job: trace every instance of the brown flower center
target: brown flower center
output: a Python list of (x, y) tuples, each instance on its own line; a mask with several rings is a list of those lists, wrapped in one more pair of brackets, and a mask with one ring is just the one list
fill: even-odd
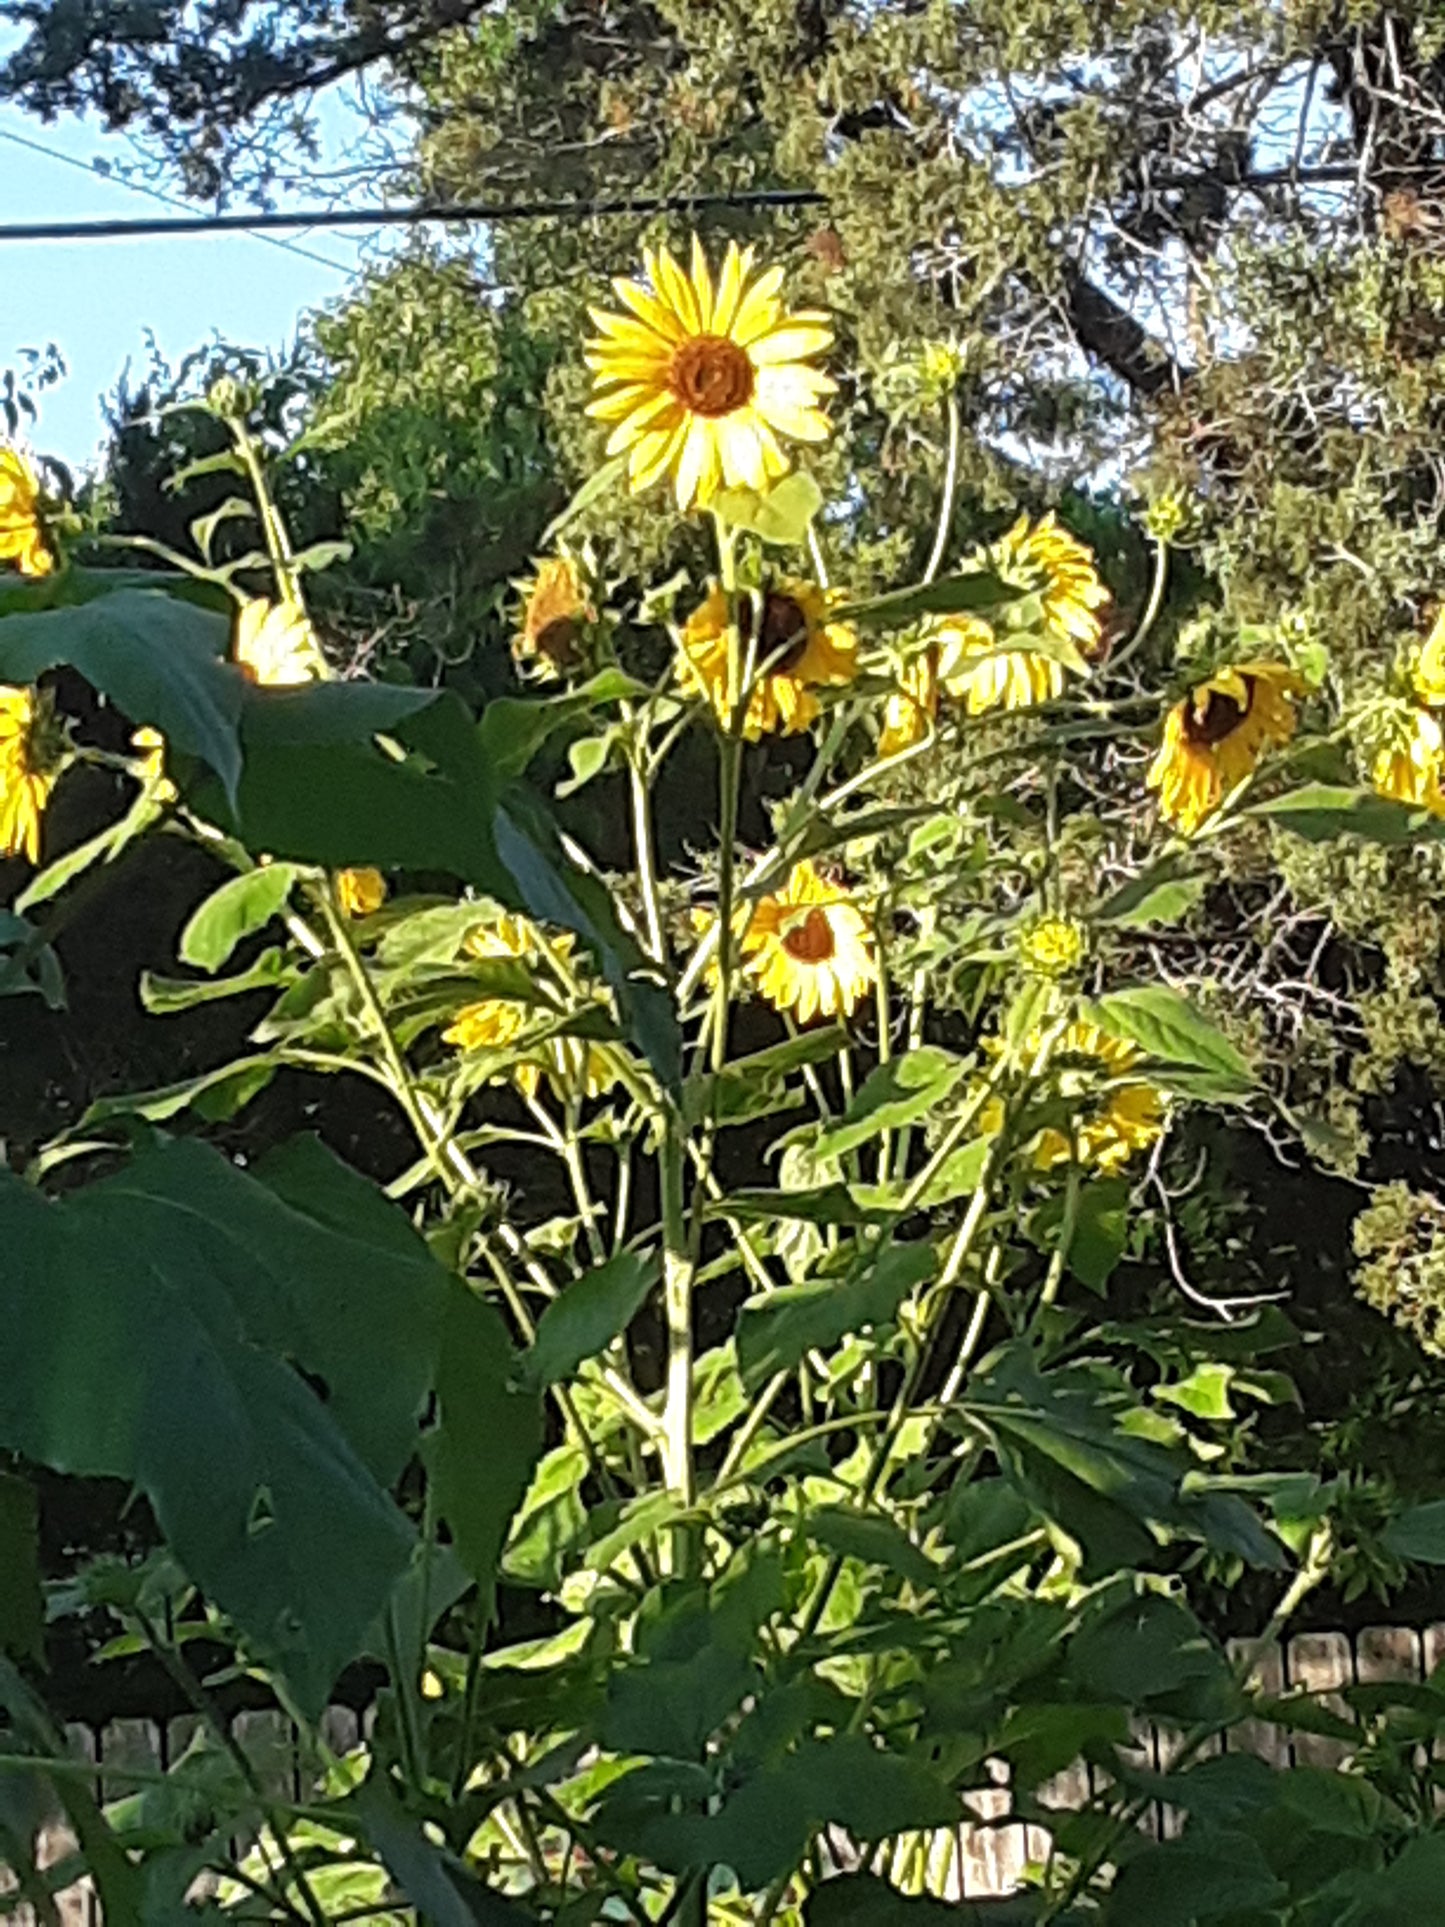
[(748, 403), (753, 393), (755, 376), (752, 364), (742, 347), (727, 337), (705, 334), (689, 338), (675, 350), (668, 372), (668, 384), (675, 398), (693, 414), (714, 419), (731, 413)]
[(1254, 692), (1254, 678), (1242, 676), (1246, 697), (1243, 703), (1220, 691), (1207, 691), (1202, 715), (1196, 700), (1185, 707), (1184, 733), (1188, 741), (1195, 746), (1210, 747), (1218, 745), (1237, 729), (1251, 710)]
[(801, 921), (792, 924), (782, 936), (781, 945), (785, 952), (797, 962), (814, 965), (826, 962), (835, 955), (835, 944), (831, 925), (823, 909), (812, 907)]
[[(807, 617), (800, 604), (790, 596), (777, 592), (769, 592), (764, 600), (757, 654), (758, 664), (766, 664), (770, 674), (788, 674), (797, 668), (808, 646)], [(740, 599), (738, 615), (740, 634), (745, 647), (751, 642), (755, 617), (754, 597), (745, 595)]]

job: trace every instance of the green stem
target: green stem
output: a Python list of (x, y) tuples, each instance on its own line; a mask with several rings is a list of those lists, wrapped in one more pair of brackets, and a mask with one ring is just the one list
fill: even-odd
[(951, 388), (946, 401), (949, 438), (943, 490), (934, 544), (922, 578), (924, 584), (932, 584), (941, 566), (952, 524), (954, 501), (959, 467), (961, 416), (955, 392)]

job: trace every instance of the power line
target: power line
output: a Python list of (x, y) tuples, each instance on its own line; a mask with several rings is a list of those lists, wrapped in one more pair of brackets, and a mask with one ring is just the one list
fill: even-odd
[[(67, 154), (8, 129), (0, 128), (0, 138), (55, 162), (67, 165), (84, 173), (91, 180), (98, 179), (169, 206), (186, 208), (186, 202), (161, 190), (128, 179), (121, 175), (98, 169), (78, 157)], [(254, 237), (265, 244), (343, 273), (352, 272), (348, 264), (332, 260), (301, 245), (272, 235), (259, 234)]]
[(496, 223), (527, 220), (629, 216), (735, 207), (800, 207), (826, 204), (827, 196), (814, 189), (779, 189), (610, 199), (580, 202), (538, 200), (491, 204), (468, 203), (388, 209), (282, 212), (228, 215), (199, 215), (169, 219), (106, 219), (0, 224), (0, 242), (71, 241), (153, 238), (233, 232), (264, 236), (280, 231), (310, 228), (371, 228), (446, 223)]

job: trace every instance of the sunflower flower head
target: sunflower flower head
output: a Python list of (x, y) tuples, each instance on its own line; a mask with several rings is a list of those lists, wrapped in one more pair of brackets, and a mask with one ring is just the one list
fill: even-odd
[(1066, 1028), (1054, 1049), (1055, 1089), (1074, 1108), (1071, 1134), (1048, 1126), (1039, 1133), (1033, 1152), (1035, 1167), (1043, 1171), (1072, 1160), (1112, 1176), (1160, 1137), (1167, 1121), (1164, 1099), (1156, 1087), (1133, 1074), (1143, 1059), (1137, 1048), (1081, 1019)]
[[(848, 683), (857, 673), (858, 638), (850, 626), (830, 620), (829, 610), (836, 597), (811, 583), (783, 576), (761, 591), (742, 591), (737, 603), (741, 673), (749, 677), (741, 733), (750, 742), (777, 731), (788, 735), (806, 729), (821, 713), (815, 690)], [(725, 729), (731, 723), (729, 700), (729, 601), (725, 592), (717, 586), (686, 621), (679, 639), (678, 678), (685, 690), (705, 696)]]
[(55, 559), (46, 539), (41, 520), (41, 491), (35, 471), (27, 456), (13, 445), (0, 445), (0, 561), (13, 562), (22, 575), (38, 577), (51, 573), (55, 566)]
[(293, 686), (329, 678), (330, 671), (306, 612), (295, 604), (247, 598), (237, 613), (232, 657), (246, 678), (264, 687)]
[(780, 299), (784, 271), (776, 266), (754, 276), (752, 250), (730, 244), (715, 282), (699, 240), (693, 236), (690, 272), (664, 247), (644, 254), (648, 283), (620, 278), (612, 284), (625, 313), (590, 309), (597, 333), (589, 342), (586, 356), (596, 392), (587, 413), (612, 425), (607, 456), (626, 455), (631, 492), (640, 493), (664, 477), (670, 477), (679, 511), (706, 506), (723, 488), (763, 489), (790, 466), (779, 439), (820, 443), (830, 430), (818, 402), (837, 385), (810, 363), (833, 341), (826, 314), (810, 311), (787, 314)]
[(939, 695), (939, 662), (937, 644), (930, 643), (904, 666), (885, 704), (883, 725), (878, 745), (878, 756), (884, 758), (898, 754), (923, 741), (931, 732), (937, 715)]
[(554, 680), (581, 665), (582, 645), (586, 626), (596, 620), (578, 564), (564, 553), (538, 562), (534, 577), (516, 584), (522, 598), (522, 620), (513, 642), (514, 659), (542, 680)]
[(1372, 734), (1371, 780), (1376, 793), (1445, 817), (1445, 795), (1440, 784), (1445, 765), (1445, 731), (1431, 711), (1417, 704), (1401, 701), (1378, 715)]
[[(1070, 1162), (1113, 1176), (1161, 1137), (1167, 1121), (1166, 1105), (1159, 1089), (1135, 1073), (1143, 1059), (1136, 1046), (1114, 1037), (1084, 1019), (1074, 1019), (1055, 1041), (1047, 1071), (1047, 1095), (1066, 1104), (1071, 1116), (1067, 1130), (1051, 1123), (1038, 1130), (1032, 1138), (1031, 1161), (1036, 1170), (1043, 1173)], [(994, 1099), (984, 1109), (980, 1121), (985, 1133), (997, 1133), (1006, 1117), (1003, 1101)], [(1044, 1040), (1036, 1032), (1026, 1040), (1025, 1056), (1036, 1056)], [(1001, 1040), (990, 1039), (987, 1047), (997, 1056), (1003, 1048)]]
[(1111, 596), (1099, 576), (1092, 551), (1059, 522), (1052, 512), (1035, 523), (1025, 514), (988, 549), (988, 561), (1002, 580), (1040, 597), (1045, 625), (1057, 638), (1071, 642), (1086, 658), (1098, 654), (1103, 636), (1099, 612), (1107, 606)]
[(166, 745), (164, 736), (152, 726), (142, 726), (131, 735), (131, 747), (140, 753), (141, 761), (136, 773), (144, 788), (156, 802), (166, 806), (175, 801), (178, 793), (165, 771)]
[(55, 717), (50, 694), (29, 688), (0, 685), (0, 857), (24, 854), (32, 864), (39, 861), (41, 820), (64, 758), (64, 737)]
[(746, 970), (763, 997), (779, 1011), (790, 1012), (802, 1023), (817, 1016), (848, 1016), (877, 978), (870, 920), (845, 889), (826, 878), (806, 859), (795, 866), (783, 890), (758, 901), (740, 942)]
[(1162, 741), (1146, 778), (1148, 787), (1158, 792), (1161, 815), (1185, 835), (1190, 835), (1254, 772), (1265, 753), (1290, 741), (1298, 724), (1294, 703), (1306, 693), (1307, 685), (1292, 669), (1279, 662), (1255, 661), (1219, 670), (1169, 710)]
[(1088, 935), (1083, 925), (1071, 918), (1042, 915), (1023, 926), (1017, 935), (1017, 947), (1022, 961), (1031, 974), (1049, 979), (1059, 979), (1075, 974), (1080, 970), (1088, 955)]
[(382, 906), (388, 893), (385, 879), (380, 871), (371, 867), (344, 868), (335, 874), (334, 881), (337, 903), (343, 915), (349, 918), (365, 917), (375, 914)]
[(966, 613), (936, 619), (930, 631), (937, 654), (939, 682), (949, 696), (961, 702), (968, 714), (978, 716), (997, 709), (1017, 710), (1059, 697), (1065, 688), (1065, 671), (1059, 661), (1036, 651), (1006, 647), (988, 620)]
[[(596, 1097), (616, 1082), (617, 1071), (608, 1053), (585, 1040), (564, 1036), (543, 1039), (508, 1067), (504, 1074), (525, 1098), (536, 1099), (544, 1074), (557, 1096)], [(547, 1010), (518, 998), (496, 995), (480, 999), (459, 1010), (442, 1039), (466, 1053), (507, 1050), (523, 1039)], [(491, 923), (477, 925), (463, 942), (463, 955), (482, 961), (518, 961), (534, 966), (541, 962), (544, 947), (564, 962), (570, 957), (575, 942), (568, 932), (552, 938), (544, 945), (540, 931), (525, 918), (503, 912)]]

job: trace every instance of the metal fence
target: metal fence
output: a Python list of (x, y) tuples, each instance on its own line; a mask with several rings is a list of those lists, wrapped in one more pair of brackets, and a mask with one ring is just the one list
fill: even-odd
[[(1445, 1623), (1422, 1628), (1376, 1627), (1351, 1635), (1335, 1632), (1303, 1633), (1262, 1655), (1253, 1677), (1271, 1695), (1302, 1689), (1326, 1696), (1350, 1684), (1428, 1677), (1445, 1658)], [(996, 1786), (966, 1794), (959, 1828), (932, 1836), (929, 1889), (950, 1898), (1000, 1897), (1017, 1890), (1029, 1861), (1042, 1859), (1048, 1849), (1046, 1832), (1011, 1819), (1010, 1793), (1001, 1776)], [(198, 1722), (192, 1715), (163, 1725), (141, 1720), (116, 1721), (97, 1731), (83, 1725), (68, 1728), (77, 1755), (108, 1767), (144, 1771), (165, 1770), (190, 1745)], [(232, 1729), (265, 1782), (282, 1798), (304, 1799), (293, 1729), (281, 1714), (252, 1712), (237, 1715)], [(1306, 1764), (1329, 1768), (1339, 1763), (1346, 1750), (1342, 1742), (1314, 1736), (1288, 1736), (1282, 1728), (1252, 1720), (1231, 1731), (1224, 1743), (1228, 1750), (1251, 1751), (1277, 1765)], [(101, 1927), (100, 1912), (88, 1883), (77, 1881), (55, 1897), (62, 1927)], [(363, 1737), (365, 1721), (349, 1709), (335, 1708), (326, 1716), (326, 1741), (338, 1754), (351, 1750)], [(1042, 1795), (1048, 1804), (1062, 1808), (1079, 1804), (1089, 1791), (1088, 1770), (1081, 1765), (1058, 1777)], [(14, 1877), (0, 1861), (0, 1922), (5, 1927), (37, 1927), (31, 1910), (14, 1902)], [(57, 1825), (42, 1834), (41, 1861), (56, 1866), (75, 1851), (75, 1840)], [(1168, 1764), (1169, 1736), (1147, 1727), (1138, 1736), (1139, 1757), (1161, 1768)], [(1172, 1830), (1172, 1817), (1161, 1811), (1151, 1816), (1150, 1827), (1161, 1835)], [(108, 1777), (104, 1783), (108, 1797), (115, 1797), (117, 1782)], [(877, 1870), (890, 1872), (885, 1856)]]

